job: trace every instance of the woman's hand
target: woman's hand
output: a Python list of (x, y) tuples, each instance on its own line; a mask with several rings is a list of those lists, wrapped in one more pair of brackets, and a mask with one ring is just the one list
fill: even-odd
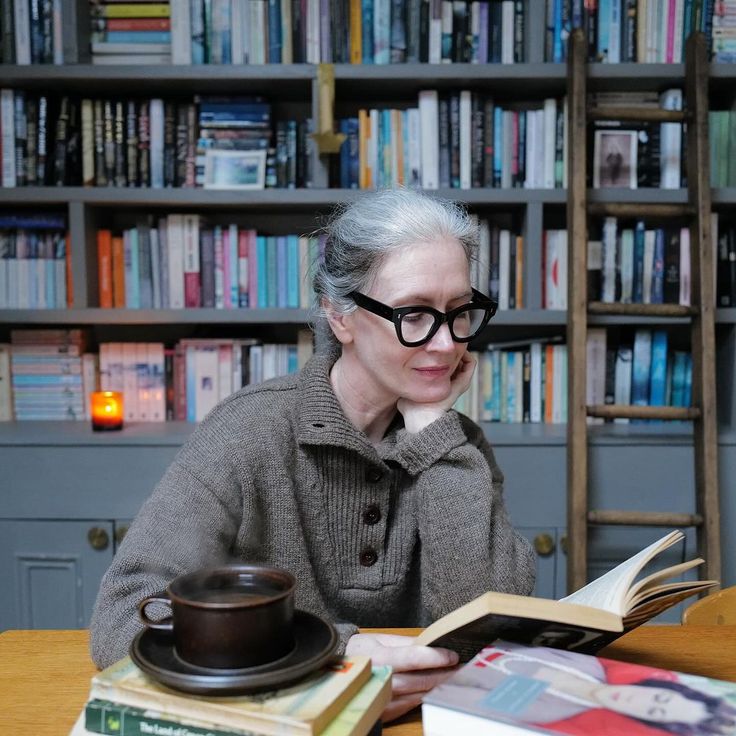
[(393, 668), (392, 685), (392, 700), (382, 714), (383, 721), (388, 722), (406, 713), (421, 703), (423, 695), (450, 676), (454, 671), (458, 661), (458, 654), (447, 649), (413, 645), (414, 637), (385, 634), (355, 634), (349, 640), (346, 647), (346, 654), (370, 656), (374, 665), (389, 665)]
[(429, 424), (439, 418), (452, 407), (460, 396), (468, 390), (477, 361), (470, 352), (465, 352), (462, 357), (451, 379), (451, 391), (444, 400), (429, 404), (423, 404), (412, 402), (404, 398), (400, 398), (397, 403), (397, 408), (403, 417), (406, 430), (410, 433), (417, 433)]

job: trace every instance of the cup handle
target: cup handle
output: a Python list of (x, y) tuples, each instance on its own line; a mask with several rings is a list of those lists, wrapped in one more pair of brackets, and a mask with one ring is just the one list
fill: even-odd
[(162, 631), (173, 632), (173, 622), (171, 616), (160, 621), (155, 621), (149, 618), (145, 610), (149, 604), (156, 603), (171, 607), (171, 602), (165, 592), (163, 592), (147, 597), (138, 604), (139, 619), (149, 628)]

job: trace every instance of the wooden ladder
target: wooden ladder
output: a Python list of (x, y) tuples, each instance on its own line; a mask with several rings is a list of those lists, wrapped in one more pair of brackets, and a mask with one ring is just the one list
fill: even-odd
[[(686, 46), (685, 111), (615, 107), (589, 107), (586, 88), (587, 68), (587, 41), (579, 28), (570, 35), (568, 50), (568, 177), (567, 222), (569, 237), (567, 335), (568, 353), (568, 418), (567, 431), (568, 543), (567, 580), (570, 593), (587, 583), (588, 529), (590, 524), (681, 527), (696, 527), (699, 554), (706, 560), (702, 571), (707, 578), (720, 580), (721, 569), (718, 486), (714, 306), (714, 257), (711, 236), (711, 210), (708, 123), (708, 66), (705, 36), (701, 33), (691, 34)], [(693, 421), (696, 513), (647, 512), (590, 509), (588, 495), (588, 417), (681, 420)], [(689, 318), (692, 356), (692, 406), (683, 408), (670, 406), (586, 405), (586, 348), (588, 315), (620, 315), (666, 318)], [(633, 304), (588, 302), (586, 278), (587, 271), (588, 215), (628, 218), (674, 218), (689, 223), (691, 248), (691, 307), (671, 304)], [(588, 203), (586, 174), (587, 122), (595, 119), (687, 123), (688, 204)]]

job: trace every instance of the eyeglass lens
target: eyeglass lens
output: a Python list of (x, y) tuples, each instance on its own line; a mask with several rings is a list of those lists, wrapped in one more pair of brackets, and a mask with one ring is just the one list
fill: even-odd
[[(433, 329), (435, 322), (435, 315), (425, 312), (411, 312), (402, 317), (400, 323), (401, 334), (403, 339), (408, 342), (413, 342), (425, 339)], [(467, 338), (473, 336), (478, 330), (482, 324), (486, 314), (486, 309), (469, 307), (455, 316), (450, 329), (456, 338)]]

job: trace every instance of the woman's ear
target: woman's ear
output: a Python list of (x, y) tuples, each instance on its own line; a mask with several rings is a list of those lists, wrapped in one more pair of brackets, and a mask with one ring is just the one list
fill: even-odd
[(325, 311), (328, 323), (335, 337), (342, 345), (350, 344), (353, 340), (351, 315), (346, 315), (337, 311), (328, 299), (322, 298), (322, 306)]

